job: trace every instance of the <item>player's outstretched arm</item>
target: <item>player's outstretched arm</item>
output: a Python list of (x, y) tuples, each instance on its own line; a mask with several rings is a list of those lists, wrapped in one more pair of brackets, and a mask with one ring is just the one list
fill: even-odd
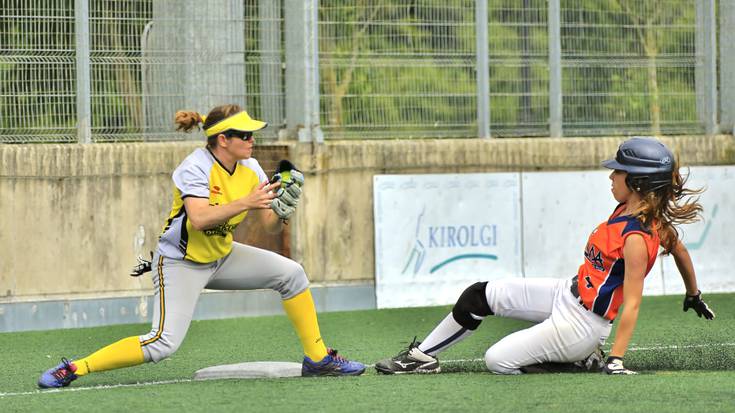
[(623, 359), (636, 325), (643, 291), (643, 282), (646, 271), (648, 256), (645, 242), (642, 236), (638, 234), (632, 234), (626, 238), (623, 253), (625, 260), (625, 281), (623, 285), (624, 299), (623, 308), (611, 351), (603, 369), (604, 374), (636, 374), (623, 366)]
[(686, 288), (687, 295), (696, 295), (698, 290), (697, 282), (693, 263), (687, 249), (681, 241), (678, 241), (676, 245), (671, 252)]
[(694, 309), (698, 316), (710, 320), (715, 319), (715, 314), (701, 298), (701, 292), (698, 288), (696, 276), (691, 258), (686, 248), (680, 240), (671, 252), (686, 288), (686, 293), (683, 305), (683, 311), (687, 312), (689, 308)]

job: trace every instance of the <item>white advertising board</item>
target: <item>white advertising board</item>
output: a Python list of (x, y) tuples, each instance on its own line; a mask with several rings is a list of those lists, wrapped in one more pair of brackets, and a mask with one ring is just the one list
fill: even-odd
[[(609, 171), (574, 171), (570, 172), (543, 172), (522, 174), (522, 196), (524, 243), (524, 276), (529, 277), (552, 277), (563, 278), (574, 274), (582, 261), (583, 249), (590, 231), (609, 216), (616, 204), (610, 190)], [(720, 167), (699, 167), (683, 168), (682, 173), (689, 174), (688, 188), (706, 188), (699, 201), (704, 206), (703, 221), (679, 226), (680, 234), (692, 257), (700, 289), (709, 292), (735, 291), (735, 275), (731, 269), (735, 267), (735, 239), (726, 235), (735, 229), (735, 166)], [(685, 289), (679, 273), (671, 256), (659, 257), (645, 281), (644, 294), (653, 295), (683, 293)]]
[(519, 175), (514, 173), (490, 174), (383, 175), (374, 177), (374, 205), (377, 307), (382, 308), (436, 305), (453, 303), (467, 286), (478, 281), (521, 276), (520, 209)]
[(543, 277), (564, 278), (573, 276), (582, 262), (583, 253), (587, 239), (594, 228), (608, 217), (617, 204), (612, 195), (608, 173), (604, 171), (576, 171), (572, 172), (522, 173), (522, 205), (524, 221), (524, 268), (526, 277)]
[[(609, 170), (595, 171), (433, 175), (388, 175), (374, 177), (375, 223), (376, 289), (378, 308), (452, 304), (464, 288), (476, 281), (489, 281), (505, 277), (543, 277), (564, 278), (573, 276), (582, 262), (584, 248), (590, 232), (609, 217), (617, 204), (610, 191)], [(735, 216), (735, 166), (693, 167), (688, 170), (690, 177), (686, 187), (706, 189), (699, 199), (704, 209), (703, 221), (678, 227), (692, 258), (700, 289), (706, 292), (731, 292), (735, 291)], [(684, 293), (684, 285), (671, 257), (660, 257), (645, 280), (644, 295)]]

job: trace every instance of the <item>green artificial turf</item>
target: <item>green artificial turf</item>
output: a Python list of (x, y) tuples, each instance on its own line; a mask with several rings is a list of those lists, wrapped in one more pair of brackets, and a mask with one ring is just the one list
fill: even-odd
[[(596, 374), (540, 374), (517, 376), (497, 376), (487, 372), (481, 359), (487, 347), (506, 334), (530, 324), (489, 316), (474, 335), (440, 355), (444, 372), (438, 375), (383, 376), (370, 369), (362, 377), (338, 378), (303, 378), (190, 382), (195, 370), (208, 366), (262, 360), (299, 361), (302, 356), (298, 340), (285, 316), (194, 321), (183, 345), (173, 357), (158, 364), (92, 374), (76, 381), (62, 391), (36, 391), (37, 376), (64, 357), (79, 358), (122, 337), (146, 333), (150, 326), (136, 325), (0, 334), (0, 346), (4, 362), (0, 382), (0, 411), (187, 411), (465, 411), (472, 410), (512, 412), (517, 411), (735, 411), (735, 316), (735, 294), (708, 294), (706, 300), (717, 313), (717, 319), (709, 322), (681, 310), (681, 296), (645, 297), (631, 349), (626, 356), (626, 366), (641, 372), (639, 376), (613, 377)], [(321, 332), (327, 344), (340, 350), (347, 357), (370, 364), (395, 354), (416, 336), (420, 339), (449, 312), (450, 306), (332, 313), (320, 314)]]

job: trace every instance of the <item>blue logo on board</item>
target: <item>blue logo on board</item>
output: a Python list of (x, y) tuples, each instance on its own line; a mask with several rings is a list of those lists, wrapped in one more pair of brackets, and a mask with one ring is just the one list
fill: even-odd
[[(409, 272), (415, 274), (419, 272), (431, 250), (440, 249), (453, 249), (484, 248), (497, 247), (498, 229), (496, 224), (441, 225), (422, 228), (421, 222), (425, 214), (425, 207), (417, 218), (414, 245), (402, 270), (402, 274)], [(455, 254), (430, 266), (429, 273), (433, 273), (453, 263), (463, 260), (498, 260), (497, 255), (477, 252)], [(422, 242), (423, 237), (426, 243)]]

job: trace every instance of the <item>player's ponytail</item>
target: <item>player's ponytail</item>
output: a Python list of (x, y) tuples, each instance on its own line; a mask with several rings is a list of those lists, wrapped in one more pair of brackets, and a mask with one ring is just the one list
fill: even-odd
[(203, 123), (202, 116), (198, 113), (194, 111), (177, 111), (175, 115), (174, 123), (177, 125), (176, 130), (178, 131), (189, 132), (196, 127), (199, 130), (199, 124)]
[[(202, 124), (202, 129), (206, 129), (228, 117), (243, 111), (242, 107), (236, 104), (226, 104), (215, 107), (205, 116), (193, 111), (177, 111), (175, 115), (175, 123), (177, 126), (177, 131), (189, 132), (196, 126), (199, 130), (199, 125)], [(207, 147), (214, 148), (217, 144), (217, 135), (207, 137)]]
[(633, 215), (638, 217), (644, 226), (656, 230), (660, 238), (663, 249), (662, 254), (668, 255), (677, 244), (679, 240), (679, 234), (676, 225), (692, 223), (700, 220), (703, 209), (697, 196), (702, 193), (705, 189), (689, 189), (685, 187), (688, 177), (683, 177), (679, 172), (677, 162), (675, 162), (673, 167), (671, 184), (653, 191), (641, 193), (641, 203)]

